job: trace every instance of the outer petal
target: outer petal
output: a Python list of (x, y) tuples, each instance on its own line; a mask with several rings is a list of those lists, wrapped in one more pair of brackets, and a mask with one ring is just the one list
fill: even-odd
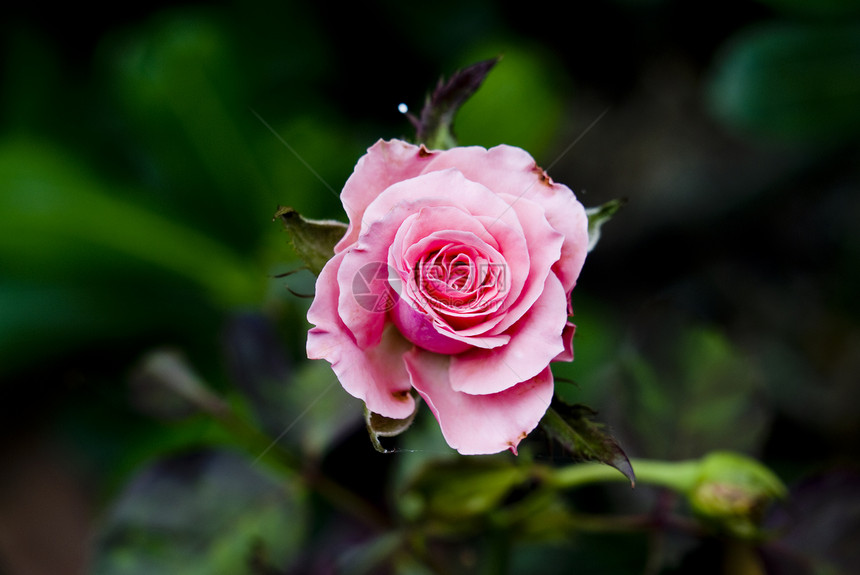
[[(527, 200), (522, 200), (513, 205), (512, 209), (517, 215), (523, 227), (529, 250), (529, 269), (523, 291), (515, 302), (505, 311), (506, 317), (492, 332), (495, 333), (506, 329), (519, 319), (541, 294), (546, 279), (561, 255), (561, 248), (565, 238), (548, 223), (546, 214), (540, 206)], [(509, 195), (502, 195), (506, 199), (511, 199)]]
[[(384, 246), (377, 244), (359, 244), (336, 255), (343, 256), (334, 281), (343, 288), (339, 294), (337, 312), (339, 317), (352, 334), (355, 341), (359, 348), (366, 349), (378, 344), (385, 326), (387, 306), (369, 305), (367, 299), (383, 302), (384, 298), (396, 296), (389, 288)], [(360, 301), (356, 296), (355, 291), (367, 292), (368, 297), (363, 297)]]
[(519, 148), (503, 145), (487, 150), (477, 146), (454, 148), (439, 154), (426, 165), (425, 172), (457, 167), (468, 179), (481, 183), (499, 194), (509, 194), (536, 202), (544, 208), (547, 219), (554, 228), (563, 234), (565, 239), (561, 251), (561, 258), (554, 268), (567, 293), (573, 289), (587, 253), (587, 218), (583, 207), (569, 188), (563, 185), (554, 183), (527, 152)]
[(556, 275), (550, 274), (546, 279), (543, 291), (537, 301), (518, 323), (508, 330), (511, 340), (507, 345), (492, 349), (472, 349), (451, 358), (450, 379), (453, 390), (479, 395), (498, 393), (540, 373), (557, 356), (565, 350), (562, 336), (567, 320), (566, 310), (567, 304), (564, 291)]
[[(417, 346), (428, 351), (449, 355), (460, 353), (474, 347), (463, 341), (446, 336), (438, 330), (429, 316), (424, 313), (413, 308), (405, 299), (401, 298), (397, 302), (390, 316), (402, 335)], [(507, 344), (507, 336), (497, 336), (488, 343)]]
[(339, 253), (357, 240), (361, 226), (363, 215), (368, 205), (384, 190), (393, 184), (419, 175), (429, 162), (439, 152), (431, 152), (422, 146), (416, 146), (400, 140), (384, 141), (379, 139), (357, 163), (353, 173), (347, 181), (341, 194), (341, 199), (349, 219), (349, 226), (345, 235), (335, 247), (335, 253)]
[(562, 336), (564, 347), (564, 351), (554, 358), (552, 361), (559, 362), (571, 362), (574, 360), (573, 343), (573, 339), (576, 327), (572, 322), (568, 321), (565, 326)]
[(524, 197), (542, 205), (546, 212), (549, 223), (564, 235), (560, 259), (553, 267), (567, 293), (570, 293), (574, 286), (585, 261), (588, 243), (588, 221), (585, 209), (576, 199), (572, 191), (564, 185), (553, 183), (541, 169), (543, 175)]
[(348, 393), (364, 401), (369, 410), (385, 416), (400, 419), (408, 417), (415, 409), (414, 400), (409, 392), (411, 386), (402, 357), (413, 347), (391, 326), (384, 331), (378, 345), (366, 350), (359, 349), (351, 333), (339, 318), (337, 310), (338, 287), (336, 281), (337, 271), (344, 256), (343, 252), (336, 255), (326, 264), (317, 280), (315, 298), (308, 312), (308, 320), (316, 326), (309, 331), (307, 345), (307, 356), (312, 359), (325, 359), (330, 362), (341, 384)]
[(400, 205), (411, 203), (415, 212), (426, 206), (446, 206), (457, 207), (474, 216), (487, 216), (499, 220), (520, 233), (522, 228), (516, 214), (498, 194), (479, 183), (469, 180), (461, 173), (454, 168), (425, 174), (415, 178), (393, 184), (380, 193), (366, 208), (362, 218), (361, 233), (365, 232), (373, 223), (382, 219), (391, 210)]
[(534, 377), (498, 394), (476, 396), (454, 391), (448, 379), (449, 357), (416, 350), (406, 353), (405, 361), (413, 385), (429, 406), (440, 425), (443, 435), (450, 446), (465, 455), (497, 453), (509, 449), (516, 454), (517, 445), (536, 427), (550, 404), (553, 392), (553, 377), (548, 367)]

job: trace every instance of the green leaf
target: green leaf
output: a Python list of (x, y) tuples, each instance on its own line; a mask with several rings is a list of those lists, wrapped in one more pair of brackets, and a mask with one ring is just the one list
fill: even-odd
[(548, 435), (559, 442), (575, 456), (586, 460), (597, 461), (615, 468), (630, 480), (631, 485), (635, 485), (635, 474), (628, 458), (616, 440), (604, 430), (603, 425), (591, 420), (597, 413), (585, 405), (568, 405), (556, 399), (541, 421), (541, 426)]
[(394, 419), (383, 416), (373, 412), (365, 408), (365, 420), (367, 428), (372, 444), (377, 451), (383, 453), (391, 453), (392, 451), (384, 448), (379, 441), (379, 437), (394, 437), (406, 431), (412, 424), (419, 407), (419, 398), (415, 396), (415, 408), (412, 413), (407, 418), (401, 419)]
[(238, 455), (225, 452), (202, 452), (180, 456), (158, 462), (141, 472), (126, 488), (115, 503), (101, 532), (92, 572), (97, 575), (142, 575), (154, 573), (179, 573), (197, 575), (248, 573), (252, 562), (259, 564), (262, 559), (281, 572), (300, 551), (306, 531), (304, 504), (293, 484), (273, 479)]
[(497, 57), (479, 62), (454, 73), (446, 83), (441, 78), (432, 96), (427, 97), (419, 119), (410, 117), (416, 128), (418, 142), (423, 143), (430, 149), (448, 149), (458, 145), (453, 130), (453, 119), (460, 108), (479, 88), (490, 71), (501, 58)]
[(108, 186), (90, 173), (69, 154), (43, 141), (21, 139), (0, 143), (0, 180), (5, 184), (0, 198), (0, 227), (4, 234), (4, 242), (0, 243), (0, 265), (5, 271), (44, 276), (53, 273), (58, 280), (67, 280), (58, 270), (79, 270), (83, 266), (103, 272), (126, 273), (129, 269), (166, 271), (196, 283), (219, 305), (237, 305), (258, 301), (264, 286), (248, 263), (224, 245), (193, 229), (173, 221), (128, 199), (129, 191)]
[(412, 479), (401, 498), (404, 512), (411, 517), (426, 516), (456, 524), (457, 520), (480, 516), (496, 508), (514, 488), (528, 480), (529, 472), (527, 468), (516, 466), (507, 459), (471, 457), (430, 462)]
[(730, 125), (763, 135), (796, 140), (840, 140), (852, 137), (860, 131), (860, 57), (860, 23), (836, 23), (828, 24), (773, 24), (754, 28), (733, 38), (716, 61), (709, 88), (709, 101), (715, 114)]
[(293, 209), (289, 207), (279, 207), (275, 214), (274, 218), (280, 218), (290, 237), (291, 243), (301, 259), (314, 274), (318, 275), (327, 262), (334, 256), (334, 247), (346, 232), (347, 225), (333, 220), (314, 220), (306, 219)]
[(588, 252), (591, 252), (597, 244), (601, 236), (601, 227), (614, 216), (616, 212), (626, 204), (627, 199), (615, 199), (598, 206), (586, 209), (586, 213), (588, 218)]

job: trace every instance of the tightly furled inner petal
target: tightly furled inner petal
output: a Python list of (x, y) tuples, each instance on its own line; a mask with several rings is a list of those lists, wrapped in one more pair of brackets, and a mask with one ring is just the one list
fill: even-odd
[(449, 296), (459, 298), (476, 296), (489, 267), (505, 265), (505, 259), (495, 244), (486, 241), (473, 231), (444, 229), (439, 231), (432, 231), (405, 250), (400, 259), (397, 267), (408, 288), (407, 293), (415, 296), (420, 300), (426, 300), (426, 306), (419, 301), (419, 305), (428, 310), (438, 300), (443, 303)]
[(472, 234), (446, 230), (433, 234), (423, 242), (421, 248), (413, 252), (419, 256), (414, 262), (411, 252), (404, 260), (409, 283), (406, 287), (407, 297), (445, 330), (463, 330), (491, 320), (490, 315), (504, 305), (507, 293), (505, 286), (507, 264), (501, 254)]
[(495, 262), (471, 246), (458, 246), (451, 244), (437, 251), (429, 254), (413, 270), (413, 279), (420, 294), (424, 297), (427, 304), (440, 313), (472, 316), (487, 312), (500, 292), (498, 270), (503, 265)]

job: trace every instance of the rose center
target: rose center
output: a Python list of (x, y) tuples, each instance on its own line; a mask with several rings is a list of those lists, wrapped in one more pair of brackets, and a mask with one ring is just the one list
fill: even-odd
[(421, 295), (425, 303), (436, 311), (447, 315), (452, 313), (457, 315), (485, 311), (499, 292), (499, 271), (503, 267), (493, 263), (485, 256), (473, 248), (465, 246), (450, 246), (431, 252), (421, 259), (412, 271), (417, 293)]

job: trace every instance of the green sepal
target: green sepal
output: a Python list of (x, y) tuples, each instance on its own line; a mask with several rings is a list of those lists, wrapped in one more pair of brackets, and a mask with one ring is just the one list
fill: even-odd
[(397, 419), (389, 418), (373, 412), (365, 407), (365, 420), (369, 436), (373, 446), (379, 453), (392, 453), (394, 450), (389, 450), (383, 447), (379, 439), (381, 437), (393, 437), (399, 435), (408, 429), (411, 425), (418, 410), (419, 402), (417, 394), (412, 393), (415, 400), (415, 408), (411, 414), (406, 418), (402, 419)]
[(273, 218), (281, 220), (290, 237), (290, 242), (299, 256), (311, 272), (318, 275), (328, 261), (334, 254), (334, 248), (337, 243), (344, 235), (347, 229), (347, 225), (341, 222), (330, 220), (312, 220), (305, 218), (292, 208), (279, 206)]
[(627, 456), (613, 436), (606, 432), (603, 425), (592, 421), (597, 412), (584, 405), (567, 405), (556, 398), (540, 422), (542, 429), (551, 437), (557, 441), (576, 457), (585, 460), (596, 461), (613, 467), (622, 473), (635, 486), (635, 473)]
[(453, 119), (460, 108), (479, 88), (490, 71), (501, 58), (497, 57), (479, 62), (454, 73), (446, 83), (441, 77), (432, 95), (428, 95), (419, 118), (409, 117), (416, 129), (417, 142), (425, 144), (429, 149), (449, 149), (458, 145), (453, 130)]
[(613, 217), (616, 212), (626, 204), (627, 199), (615, 199), (598, 206), (590, 208), (586, 208), (586, 214), (588, 218), (588, 252), (592, 251), (600, 239), (602, 226)]

